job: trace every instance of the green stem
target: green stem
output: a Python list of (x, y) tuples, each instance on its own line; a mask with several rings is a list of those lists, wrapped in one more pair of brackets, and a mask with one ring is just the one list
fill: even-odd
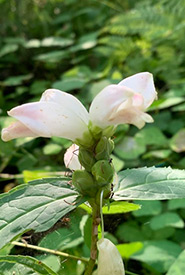
[(89, 261), (84, 275), (91, 275), (93, 271), (94, 266), (96, 262), (97, 254), (97, 250), (98, 232), (98, 225), (99, 225), (101, 220), (100, 217), (100, 206), (96, 204), (93, 204), (92, 209), (92, 227), (91, 244), (91, 253)]
[(25, 243), (18, 242), (16, 241), (12, 241), (14, 242), (10, 242), (14, 245), (28, 248), (33, 249), (40, 251), (41, 251), (53, 254), (60, 256), (67, 257), (65, 258), (70, 258), (76, 260), (80, 260), (86, 262), (88, 262), (88, 259), (83, 258), (68, 254), (69, 253), (66, 253), (59, 251), (46, 248), (42, 247), (37, 247), (39, 246), (32, 245)]

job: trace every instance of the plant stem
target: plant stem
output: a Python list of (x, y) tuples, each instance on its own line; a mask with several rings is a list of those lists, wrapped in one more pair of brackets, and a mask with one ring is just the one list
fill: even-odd
[(100, 206), (96, 204), (93, 204), (92, 209), (92, 227), (91, 244), (91, 252), (89, 261), (84, 275), (91, 275), (93, 271), (94, 266), (96, 262), (97, 254), (97, 249), (98, 231), (98, 225), (99, 225), (101, 220), (100, 217)]
[(88, 262), (88, 259), (83, 258), (68, 254), (69, 253), (66, 253), (59, 251), (46, 248), (42, 247), (37, 247), (39, 246), (31, 245), (26, 243), (16, 242), (18, 241), (15, 241), (11, 242), (13, 245), (29, 248), (37, 250), (42, 251), (64, 257), (69, 258), (76, 260), (80, 260), (84, 262)]

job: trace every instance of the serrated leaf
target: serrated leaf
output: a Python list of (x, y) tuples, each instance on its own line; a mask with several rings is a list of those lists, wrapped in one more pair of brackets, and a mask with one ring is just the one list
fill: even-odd
[(180, 246), (173, 242), (165, 240), (161, 240), (157, 241), (149, 241), (143, 242), (143, 248), (138, 252), (135, 254), (131, 255), (131, 259), (134, 259), (139, 261), (144, 262), (151, 266), (156, 270), (163, 273), (167, 271), (181, 252), (182, 250)]
[(184, 227), (184, 223), (182, 218), (176, 213), (168, 212), (164, 213), (163, 213), (160, 215), (152, 218), (150, 222), (150, 227), (154, 230), (162, 229), (162, 228), (171, 226), (172, 227), (178, 228), (182, 228)]
[(102, 210), (103, 210), (103, 214), (114, 214), (125, 213), (133, 211), (140, 209), (140, 205), (132, 203), (126, 202), (114, 202), (110, 204), (110, 207), (104, 206)]
[(0, 197), (0, 248), (17, 236), (24, 232), (28, 230), (33, 229), (37, 232), (44, 231), (48, 229), (54, 224), (63, 216), (69, 212), (77, 207), (83, 200), (77, 200), (78, 193), (69, 186), (68, 182), (69, 178), (47, 178), (49, 179), (36, 180), (29, 183), (21, 185), (11, 190), (9, 193), (3, 194)]
[(184, 275), (185, 267), (185, 249), (179, 256), (173, 264), (168, 271), (166, 275)]
[(53, 275), (58, 275), (46, 265), (40, 261), (28, 256), (22, 256), (18, 255), (20, 256), (0, 256), (0, 275), (11, 275), (15, 273), (17, 275), (17, 274), (26, 275), (30, 274), (35, 275), (44, 275), (48, 274)]
[(145, 168), (132, 169), (128, 169), (119, 173), (119, 179), (118, 183), (115, 187), (113, 199), (116, 200), (163, 200), (170, 199), (185, 198), (185, 170), (181, 170), (168, 168), (158, 168), (152, 167), (148, 168), (144, 167)]

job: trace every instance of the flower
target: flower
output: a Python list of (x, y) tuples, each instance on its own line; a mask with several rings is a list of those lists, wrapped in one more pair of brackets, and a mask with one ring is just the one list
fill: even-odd
[(97, 275), (125, 275), (125, 272), (123, 262), (120, 254), (116, 247), (110, 240), (103, 238), (97, 242), (98, 251), (99, 249), (98, 264)]
[(110, 125), (115, 125), (129, 123), (141, 128), (145, 125), (145, 122), (151, 123), (153, 121), (152, 117), (144, 112), (146, 108), (148, 108), (156, 98), (157, 94), (155, 90), (152, 74), (146, 72), (142, 72), (134, 75), (123, 80), (117, 85), (110, 85), (104, 88), (94, 99), (90, 107), (90, 118), (93, 123), (101, 128), (105, 128)]
[(82, 170), (83, 168), (78, 159), (79, 150), (79, 146), (75, 144), (72, 144), (67, 150), (65, 154), (64, 155), (64, 161), (66, 168), (69, 168), (71, 170)]
[(12, 117), (18, 120), (7, 128), (3, 129), (2, 134), (2, 138), (5, 142), (14, 138), (30, 136), (33, 137), (39, 137), (37, 136), (48, 137), (57, 136), (66, 138), (72, 140), (79, 139), (83, 138), (83, 134), (88, 131), (89, 114), (85, 108), (80, 101), (73, 96), (67, 93), (54, 89), (49, 89), (44, 92), (39, 102), (30, 103), (21, 105), (12, 109), (7, 113)]
[(127, 123), (132, 124), (140, 128), (144, 126), (146, 122), (153, 122), (152, 117), (144, 112), (146, 108), (148, 108), (156, 97), (156, 93), (153, 81), (152, 73), (143, 72), (124, 79), (118, 85), (110, 85), (105, 88), (96, 96), (91, 105), (89, 113), (77, 98), (67, 93), (54, 89), (49, 89), (44, 92), (39, 102), (35, 102), (21, 105), (12, 109), (7, 113), (12, 117), (18, 120), (8, 127), (2, 130), (2, 139), (5, 141), (20, 137), (49, 137), (56, 136), (66, 138), (76, 142), (82, 140), (85, 144), (92, 142), (93, 139), (88, 128), (90, 121), (93, 126), (97, 126), (102, 130), (111, 125), (116, 126), (119, 124)]

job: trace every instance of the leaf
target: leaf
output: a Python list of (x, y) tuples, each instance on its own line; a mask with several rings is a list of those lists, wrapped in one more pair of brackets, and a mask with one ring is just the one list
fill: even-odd
[(62, 89), (61, 90), (66, 92), (69, 91), (76, 89), (80, 89), (81, 88), (85, 85), (86, 81), (85, 79), (73, 78), (66, 78), (66, 79), (59, 81), (54, 82), (52, 86), (52, 88), (58, 89)]
[(1, 48), (0, 53), (0, 57), (1, 57), (10, 53), (17, 51), (18, 47), (18, 45), (14, 44), (9, 44), (5, 45), (5, 46)]
[(102, 210), (103, 210), (103, 214), (112, 214), (110, 215), (114, 214), (125, 213), (133, 211), (140, 209), (140, 205), (127, 202), (115, 202), (111, 203), (109, 208), (106, 206), (104, 206)]
[(182, 102), (184, 102), (184, 98), (180, 97), (171, 97), (173, 98), (161, 99), (160, 99), (154, 102), (149, 109), (149, 111), (155, 110), (168, 108), (172, 106), (176, 105)]
[(70, 214), (68, 219), (67, 226), (58, 229), (48, 234), (39, 242), (39, 246), (51, 249), (60, 250), (64, 251), (63, 250), (75, 247), (83, 242), (83, 239), (81, 234), (80, 225), (82, 218), (82, 210), (79, 208)]
[(172, 150), (178, 153), (183, 152), (185, 151), (185, 128), (182, 129), (175, 134), (171, 140), (170, 144), (172, 149)]
[(176, 199), (174, 200), (172, 200), (168, 201), (168, 208), (169, 210), (173, 210), (181, 208), (185, 208), (185, 199), (177, 199), (179, 200)]
[(47, 178), (49, 179), (36, 180), (29, 183), (21, 185), (11, 190), (9, 193), (3, 194), (0, 197), (0, 248), (2, 247), (14, 238), (22, 233), (31, 229), (33, 229), (37, 232), (44, 231), (48, 229), (54, 224), (62, 217), (69, 212), (77, 207), (82, 201), (76, 201), (78, 193), (69, 186), (68, 182), (69, 178)]
[(159, 128), (152, 126), (149, 127), (144, 129), (138, 132), (135, 136), (135, 138), (136, 138), (145, 145), (159, 145), (163, 146), (168, 145), (168, 141), (166, 137), (164, 135)]
[(163, 200), (170, 199), (185, 198), (185, 183), (184, 185), (185, 177), (185, 170), (181, 170), (168, 168), (158, 168), (152, 167), (148, 168), (144, 167), (145, 168), (132, 169), (128, 169), (119, 173), (119, 179), (118, 183), (115, 187), (113, 199), (116, 200)]
[(172, 265), (168, 271), (166, 275), (184, 275), (185, 267), (185, 249), (179, 256), (176, 260)]
[(158, 241), (149, 241), (143, 242), (143, 248), (138, 252), (132, 255), (131, 254), (131, 259), (137, 260), (146, 263), (151, 266), (156, 270), (163, 273), (167, 271), (181, 252), (182, 250), (180, 246), (173, 242), (165, 240), (160, 240)]
[(15, 273), (16, 274), (26, 275), (30, 274), (35, 275), (44, 275), (48, 274), (53, 275), (58, 275), (46, 265), (40, 261), (28, 256), (22, 256), (18, 255), (20, 256), (0, 256), (0, 274), (3, 275), (11, 275)]
[(6, 79), (2, 82), (3, 86), (15, 86), (20, 85), (25, 81), (29, 80), (34, 76), (31, 74), (27, 74), (27, 75), (11, 76)]
[(160, 214), (162, 210), (162, 205), (160, 201), (135, 201), (141, 205), (141, 208), (137, 211), (132, 214), (136, 217), (144, 216), (155, 215), (156, 215)]
[(61, 60), (66, 58), (68, 57), (68, 53), (64, 50), (60, 50), (62, 51), (49, 51), (51, 52), (41, 54), (34, 57), (35, 60), (51, 63), (57, 63), (61, 61)]
[(142, 141), (142, 140), (134, 138), (135, 137), (125, 137), (121, 142), (117, 144), (114, 151), (116, 155), (122, 159), (135, 159), (145, 152), (146, 150), (146, 148)]
[(52, 143), (49, 143), (43, 147), (43, 153), (46, 155), (53, 155), (58, 154), (61, 150), (62, 149), (60, 145)]
[(131, 255), (139, 251), (143, 247), (143, 243), (141, 242), (132, 242), (128, 244), (120, 244), (116, 246), (119, 252), (123, 258), (125, 258), (129, 259)]
[(152, 218), (150, 222), (150, 227), (154, 230), (162, 229), (162, 228), (171, 226), (172, 227), (178, 228), (182, 228), (184, 227), (184, 223), (182, 218), (176, 213), (168, 212), (164, 213), (163, 213), (160, 215)]

